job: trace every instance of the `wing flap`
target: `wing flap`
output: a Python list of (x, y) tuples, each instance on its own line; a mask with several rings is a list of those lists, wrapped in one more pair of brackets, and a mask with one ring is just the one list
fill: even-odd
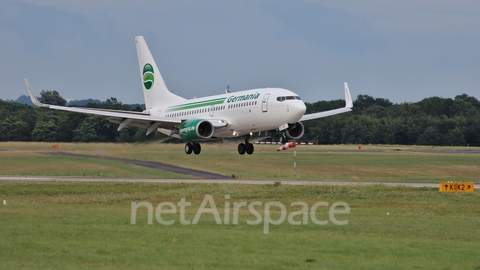
[[(178, 123), (172, 123), (161, 121), (147, 121), (143, 120), (129, 119), (128, 126), (130, 126), (142, 128), (148, 128), (157, 122), (161, 123), (159, 127), (159, 128), (172, 129), (178, 126)], [(125, 118), (112, 117), (108, 117), (107, 120), (112, 123), (121, 125), (125, 120)]]

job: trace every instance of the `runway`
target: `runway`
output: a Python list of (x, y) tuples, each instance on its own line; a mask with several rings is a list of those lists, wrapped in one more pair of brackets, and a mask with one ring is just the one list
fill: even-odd
[[(420, 187), (425, 187), (438, 188), (440, 183), (430, 182), (376, 182), (368, 181), (364, 182), (346, 181), (323, 181), (317, 180), (313, 181), (303, 180), (265, 180), (243, 179), (161, 179), (139, 178), (114, 178), (92, 177), (43, 176), (0, 176), (0, 181), (59, 181), (82, 182), (134, 182), (167, 183), (215, 183), (238, 184), (267, 185), (376, 185), (397, 186)], [(480, 183), (474, 183), (475, 189), (480, 189)]]
[[(438, 188), (440, 182), (393, 182), (371, 181), (345, 181), (323, 180), (269, 180), (247, 179), (236, 179), (228, 176), (177, 166), (156, 161), (148, 161), (102, 156), (97, 156), (78, 154), (61, 151), (39, 151), (38, 153), (50, 155), (72, 156), (90, 158), (97, 158), (113, 160), (134, 164), (140, 166), (165, 170), (186, 175), (191, 175), (199, 178), (196, 179), (183, 179), (177, 178), (173, 179), (139, 178), (115, 178), (93, 177), (50, 176), (0, 176), (0, 181), (60, 181), (83, 182), (137, 182), (166, 183), (217, 183), (240, 184), (273, 185), (280, 185), (284, 184), (289, 185), (377, 185), (396, 186), (425, 187)], [(475, 189), (480, 189), (480, 182), (474, 184)], [(469, 154), (479, 154), (479, 151), (473, 151)], [(344, 152), (341, 150), (335, 152)]]
[(145, 167), (164, 170), (185, 175), (190, 175), (201, 178), (218, 179), (228, 179), (229, 177), (219, 174), (193, 169), (186, 168), (165, 163), (156, 161), (147, 161), (131, 159), (113, 157), (105, 156), (96, 156), (80, 154), (76, 154), (62, 151), (49, 151), (47, 152), (39, 152), (39, 153), (52, 155), (69, 156), (91, 158), (98, 158), (119, 161)]

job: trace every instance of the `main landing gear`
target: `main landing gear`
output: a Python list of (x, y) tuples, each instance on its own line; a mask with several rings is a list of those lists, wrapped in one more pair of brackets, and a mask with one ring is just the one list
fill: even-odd
[(191, 154), (192, 152), (197, 155), (200, 154), (201, 150), (201, 145), (199, 143), (195, 142), (191, 143), (187, 143), (185, 146), (185, 153), (187, 154)]
[(254, 145), (251, 143), (249, 143), (249, 137), (248, 135), (245, 139), (245, 143), (240, 143), (238, 146), (238, 152), (240, 155), (244, 155), (245, 153), (245, 152), (250, 155), (253, 154), (254, 150)]
[[(253, 154), (254, 150), (254, 146), (253, 144), (249, 142), (249, 137), (248, 135), (245, 139), (245, 143), (240, 143), (238, 146), (238, 152), (240, 155), (244, 155), (246, 153), (249, 155)], [(192, 152), (196, 155), (200, 154), (201, 151), (201, 147), (200, 143), (196, 142), (190, 142), (185, 144), (185, 153), (190, 155)]]

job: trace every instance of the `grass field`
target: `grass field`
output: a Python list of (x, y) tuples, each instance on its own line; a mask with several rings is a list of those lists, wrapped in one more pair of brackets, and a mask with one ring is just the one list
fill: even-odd
[[(8, 203), (0, 206), (0, 269), (36, 268), (85, 269), (97, 268), (114, 269), (331, 269), (480, 269), (480, 193), (458, 194), (441, 194), (438, 189), (376, 186), (313, 186), (214, 184), (97, 183), (0, 181), (0, 198)], [(313, 224), (310, 219), (307, 225), (292, 225), (285, 221), (279, 225), (270, 225), (269, 234), (263, 234), (264, 224), (247, 225), (247, 221), (256, 218), (244, 209), (240, 209), (238, 225), (217, 225), (212, 214), (203, 214), (196, 225), (181, 225), (178, 214), (162, 214), (163, 219), (176, 221), (174, 225), (163, 225), (154, 220), (152, 225), (147, 224), (147, 208), (138, 208), (135, 226), (131, 224), (131, 203), (145, 201), (155, 206), (166, 201), (177, 204), (183, 197), (193, 205), (187, 209), (186, 220), (192, 220), (206, 194), (211, 194), (222, 219), (227, 202), (254, 202), (266, 203), (276, 201), (285, 204), (288, 214), (299, 209), (290, 206), (290, 202), (306, 202), (310, 207), (316, 202), (326, 202), (330, 206), (336, 202), (346, 202), (350, 208), (350, 213), (338, 215), (338, 219), (349, 221), (347, 225), (336, 225), (330, 222), (326, 225)], [(319, 220), (329, 220), (328, 207), (319, 207), (316, 213)], [(272, 220), (280, 219), (280, 208), (273, 208)], [(258, 212), (265, 217), (264, 207), (258, 207)]]
[[(292, 179), (351, 180), (352, 186), (316, 186), (215, 184), (99, 182), (27, 181), (0, 181), (0, 201), (6, 200), (6, 205), (0, 205), (0, 269), (38, 268), (85, 269), (97, 268), (108, 269), (410, 269), (480, 269), (480, 192), (457, 194), (441, 194), (437, 188), (419, 188), (354, 185), (358, 181), (426, 181), (430, 182), (480, 180), (480, 154), (465, 154), (476, 148), (448, 148), (384, 146), (366, 146), (362, 152), (357, 146), (299, 146), (297, 150), (297, 177), (293, 177), (293, 151), (276, 153), (274, 145), (258, 145), (253, 156), (241, 156), (236, 153), (236, 144), (204, 144), (201, 156), (185, 155), (182, 145), (148, 144), (60, 144), (60, 150), (80, 154), (160, 161), (246, 179)], [(37, 151), (58, 151), (48, 143), (0, 143), (0, 175), (85, 176), (135, 178), (186, 178), (186, 176), (103, 159), (45, 155)], [(147, 207), (138, 208), (135, 224), (131, 224), (132, 202), (149, 202), (154, 209), (161, 203), (170, 202), (177, 206), (182, 198), (193, 204), (186, 209), (185, 219), (192, 222), (206, 195), (210, 194), (219, 213), (220, 225), (213, 214), (203, 213), (197, 224), (181, 225), (181, 214), (161, 214), (162, 219), (176, 221), (173, 225), (160, 225), (154, 212), (152, 224), (148, 224)], [(265, 226), (266, 217), (270, 215), (273, 221), (282, 219), (282, 209), (275, 205), (267, 212), (266, 205), (269, 201), (284, 204), (287, 217), (300, 210), (299, 206), (291, 206), (292, 201), (304, 203), (311, 209), (318, 201), (327, 204), (317, 208), (313, 215), (327, 225), (314, 224), (311, 215), (296, 215), (292, 221), (301, 225), (293, 225), (286, 217), (280, 224)], [(261, 203), (256, 209), (263, 221), (256, 225), (248, 225), (256, 216), (244, 206), (238, 213), (238, 224), (233, 224), (235, 202), (249, 204)], [(337, 202), (346, 203), (351, 212), (337, 215), (338, 220), (349, 221), (347, 225), (335, 225), (329, 214), (330, 207)], [(301, 224), (305, 216), (308, 224)], [(226, 210), (229, 223), (225, 224)]]
[(101, 159), (78, 157), (55, 156), (29, 152), (0, 152), (0, 175), (57, 176), (78, 176), (101, 177), (108, 177), (115, 178), (119, 177), (130, 178), (192, 178), (192, 176), (184, 175), (157, 169), (152, 169), (124, 163), (124, 162)]
[[(207, 171), (243, 179), (266, 179), (279, 180), (283, 179), (316, 180), (370, 181), (425, 182), (456, 181), (471, 181), (480, 180), (480, 154), (467, 154), (473, 150), (480, 150), (473, 147), (435, 147), (395, 146), (365, 146), (362, 152), (356, 145), (328, 146), (298, 146), (296, 161), (296, 177), (293, 168), (293, 150), (275, 152), (277, 145), (256, 145), (256, 152), (250, 156), (237, 154), (235, 143), (215, 144), (204, 144), (202, 153), (198, 156), (184, 154), (183, 144), (78, 144), (66, 143), (61, 145), (61, 151), (100, 156), (110, 156), (134, 159), (156, 161)], [(182, 178), (186, 176), (153, 171), (149, 169), (127, 165), (123, 163), (98, 159), (88, 159), (65, 157), (54, 157), (30, 152), (34, 151), (59, 151), (52, 148), (52, 143), (0, 143), (0, 149), (14, 150), (16, 152), (0, 152), (0, 173), (4, 175), (11, 174), (37, 175), (51, 173), (55, 175), (82, 176), (142, 177), (163, 178)], [(12, 155), (17, 155), (17, 160), (28, 159), (28, 163), (12, 163)], [(451, 151), (443, 154), (442, 151)]]

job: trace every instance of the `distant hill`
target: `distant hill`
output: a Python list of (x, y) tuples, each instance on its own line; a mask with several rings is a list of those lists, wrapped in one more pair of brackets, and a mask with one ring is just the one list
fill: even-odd
[(31, 101), (30, 97), (25, 95), (23, 95), (21, 96), (15, 100), (7, 100), (7, 102), (17, 102), (23, 104), (29, 105), (32, 106), (34, 105)]

